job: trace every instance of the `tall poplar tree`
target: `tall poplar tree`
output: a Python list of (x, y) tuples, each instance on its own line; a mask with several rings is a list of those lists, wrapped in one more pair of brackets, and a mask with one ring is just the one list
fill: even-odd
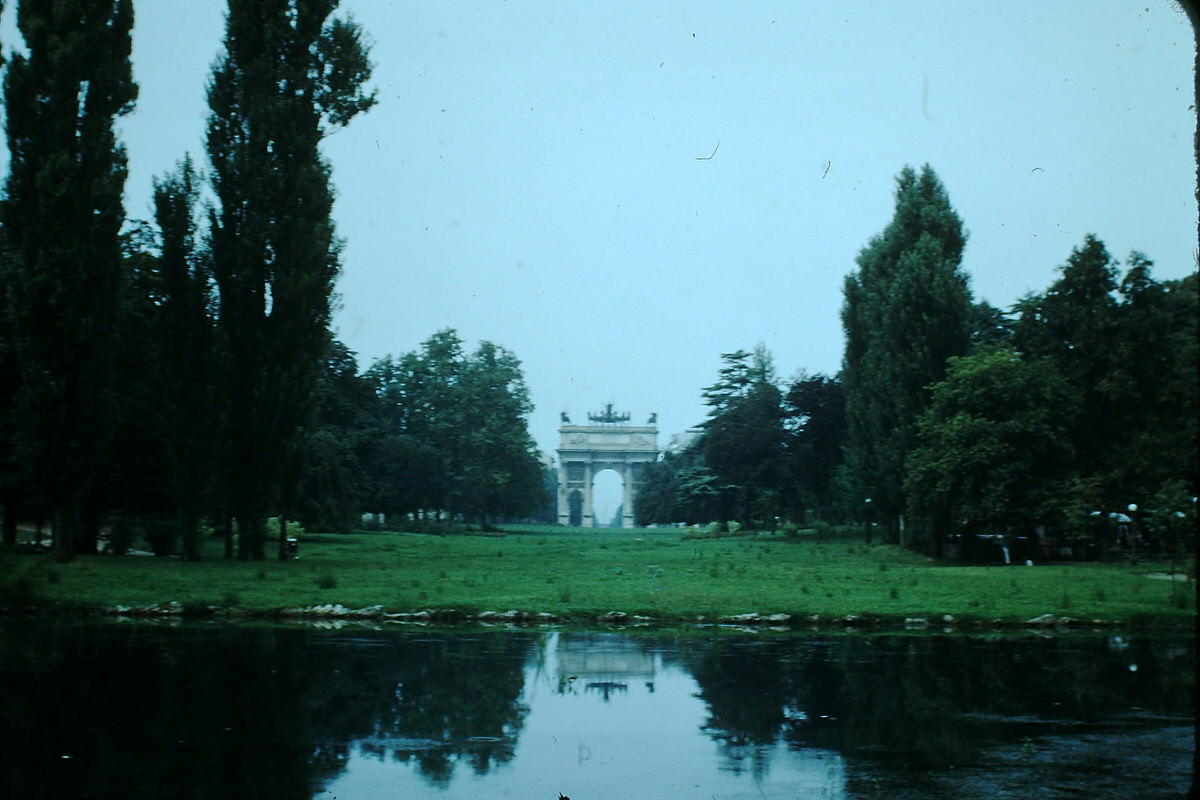
[(212, 489), (213, 445), (219, 417), (215, 412), (212, 380), (216, 372), (215, 337), (212, 315), (211, 273), (206, 253), (201, 252), (196, 220), (199, 180), (190, 157), (185, 157), (174, 172), (154, 181), (155, 218), (161, 233), (161, 250), (158, 260), (161, 298), (155, 307), (152, 328), (157, 345), (159, 406), (164, 431), (168, 493), (178, 521), (184, 559), (199, 560), (201, 554), (199, 525)]
[[(6, 455), (0, 456), (0, 507), (2, 511), (0, 522), (0, 541), (5, 545), (14, 545), (16, 540), (16, 515), (21, 493), (18, 466), (13, 456), (14, 432), (12, 428), (12, 404), (15, 397), (17, 384), (17, 372), (11, 349), (11, 335), (4, 285), (5, 281), (0, 280), (0, 446)], [(10, 275), (8, 261), (10, 257), (6, 234), (0, 224), (0, 279)], [(5, 4), (0, 0), (0, 17)], [(0, 52), (0, 67), (5, 62)]]
[(915, 444), (916, 422), (930, 401), (929, 386), (944, 377), (947, 358), (966, 353), (972, 332), (973, 314), (967, 279), (960, 266), (966, 235), (944, 187), (928, 164), (918, 172), (907, 166), (898, 176), (894, 217), (882, 233), (872, 238), (857, 258), (858, 269), (845, 278), (842, 320), (846, 338), (842, 375), (848, 428), (848, 463), (854, 486), (868, 498), (892, 540), (898, 539), (905, 502), (903, 490), (904, 461)]
[(371, 73), (367, 47), (355, 23), (331, 17), (338, 0), (229, 0), (224, 46), (209, 83), (207, 145), (216, 204), (210, 221), (212, 262), (219, 295), (219, 325), (228, 360), (223, 390), (227, 404), (227, 501), (239, 524), (239, 559), (264, 558), (264, 519), (272, 502), (286, 519), (290, 491), (296, 483), (316, 386), (330, 342), (328, 327), (334, 283), (340, 267), (340, 247), (331, 217), (333, 198), (329, 165), (320, 152), (321, 138), (372, 106), (376, 99), (363, 88)]
[(10, 169), (0, 213), (12, 252), (5, 278), (12, 333), (11, 346), (21, 381), (15, 400), (18, 448), (32, 483), (53, 516), (56, 547), (61, 558), (95, 550), (95, 535), (86, 535), (84, 522), (90, 491), (102, 462), (106, 433), (110, 430), (111, 386), (123, 276), (119, 232), (125, 219), (122, 200), (127, 157), (114, 132), (114, 121), (132, 110), (137, 94), (130, 63), (133, 10), (131, 0), (21, 0), (16, 20), (29, 52), (14, 54), (4, 84)]
[(15, 457), (15, 430), (13, 424), (13, 406), (19, 384), (19, 372), (12, 348), (12, 331), (6, 294), (7, 278), (11, 273), (11, 257), (3, 227), (0, 227), (0, 506), (4, 512), (0, 525), (0, 542), (10, 546), (16, 544), (17, 517), (21, 510), (25, 489), (20, 460)]

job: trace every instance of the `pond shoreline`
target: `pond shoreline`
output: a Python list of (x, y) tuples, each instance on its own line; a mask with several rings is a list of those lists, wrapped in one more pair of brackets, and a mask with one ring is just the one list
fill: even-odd
[(524, 628), (573, 626), (582, 627), (667, 629), (672, 627), (712, 628), (743, 632), (839, 629), (879, 632), (939, 632), (1022, 631), (1047, 632), (1132, 630), (1145, 631), (1174, 631), (1194, 629), (1196, 619), (1182, 620), (1175, 616), (1143, 617), (1133, 620), (1082, 618), (1050, 613), (1027, 619), (957, 617), (949, 614), (917, 617), (876, 614), (823, 615), (749, 612), (731, 615), (655, 616), (614, 611), (597, 614), (534, 612), (518, 610), (470, 612), (452, 608), (429, 608), (408, 612), (388, 611), (381, 605), (353, 608), (332, 604), (276, 609), (253, 609), (169, 602), (142, 606), (100, 606), (58, 605), (15, 608), (0, 607), (0, 619), (59, 617), (89, 619), (156, 621), (206, 621), (232, 624), (264, 622), (320, 626), (356, 624), (372, 628), (415, 626), (456, 626), (477, 624), (487, 627)]

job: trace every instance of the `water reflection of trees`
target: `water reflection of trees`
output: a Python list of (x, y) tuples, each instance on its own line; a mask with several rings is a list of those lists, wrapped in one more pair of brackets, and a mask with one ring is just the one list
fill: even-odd
[(825, 641), (713, 639), (682, 643), (679, 656), (698, 682), (710, 713), (705, 729), (721, 746), (733, 770), (749, 759), (753, 770), (763, 770), (764, 752), (782, 741), (795, 748), (833, 749), (847, 755), (900, 759), (914, 767), (964, 763), (1024, 715), (1032, 720), (1081, 719), (1115, 709), (1136, 707), (1186, 715), (1192, 713), (1194, 698), (1194, 643), (1172, 645), (1097, 639), (1073, 640), (992, 640), (961, 637), (852, 637)]
[(0, 731), (0, 796), (15, 797), (308, 797), (314, 784), (339, 766), (311, 758), (312, 718), (299, 698), (309, 670), (285, 638), (262, 632), (254, 636), (221, 636), (202, 648), (182, 647), (178, 637), (150, 628), (65, 628), (44, 626), (17, 631), (7, 628), (0, 652)]
[[(161, 629), (143, 626), (6, 626), (0, 636), (0, 797), (131, 796), (305, 798), (340, 774), (355, 753), (404, 762), (435, 785), (446, 786), (460, 767), (482, 774), (511, 759), (528, 711), (522, 703), (526, 668), (542, 652), (537, 634), (331, 633), (274, 629)], [(719, 745), (727, 768), (763, 776), (777, 747), (811, 748), (920, 766), (968, 762), (981, 746), (1026, 724), (1031, 735), (1060, 719), (1063, 727), (1132, 707), (1189, 716), (1194, 704), (1194, 641), (1167, 643), (1119, 639), (995, 640), (959, 637), (737, 638), (598, 637), (563, 633), (556, 648), (559, 691), (585, 692), (587, 683), (654, 682), (657, 670), (684, 669), (693, 675), (708, 711), (703, 730)]]
[(535, 638), (521, 635), (475, 639), (460, 637), (328, 636), (313, 632), (271, 629), (174, 631), (143, 627), (6, 627), (0, 640), (0, 736), (0, 797), (126, 796), (306, 798), (343, 770), (354, 748), (410, 762), (433, 783), (448, 781), (457, 763), (464, 761), (480, 774), (508, 759), (527, 710), (520, 705), (524, 665)]
[(405, 641), (406, 657), (397, 660), (397, 666), (386, 701), (380, 705), (368, 732), (358, 734), (363, 751), (383, 756), (389, 752), (398, 761), (415, 763), (419, 771), (436, 784), (448, 784), (457, 763), (465, 761), (478, 774), (485, 774), (492, 766), (511, 760), (515, 741), (529, 711), (520, 701), (524, 685), (524, 667), (535, 639), (522, 635), (506, 635), (479, 639), (458, 636)]

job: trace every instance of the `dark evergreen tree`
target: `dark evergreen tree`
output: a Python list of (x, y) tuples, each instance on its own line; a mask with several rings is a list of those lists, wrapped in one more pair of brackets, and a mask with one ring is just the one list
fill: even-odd
[(943, 377), (948, 357), (965, 354), (971, 340), (973, 313), (967, 278), (959, 268), (966, 235), (939, 179), (928, 165), (919, 172), (907, 167), (898, 176), (894, 217), (884, 231), (870, 241), (857, 258), (858, 270), (849, 274), (845, 280), (842, 320), (846, 338), (842, 376), (848, 427), (848, 466), (854, 491), (872, 499), (872, 506), (893, 542), (899, 538), (905, 504), (903, 489), (904, 462), (915, 443), (916, 421), (929, 403), (929, 386)]
[(1015, 307), (1017, 314), (1013, 342), (1019, 353), (1048, 357), (1072, 386), (1082, 393), (1083, 405), (1072, 427), (1079, 474), (1094, 474), (1101, 469), (1114, 426), (1121, 423), (1114, 417), (1111, 394), (1098, 390), (1110, 369), (1110, 348), (1116, 332), (1118, 263), (1110, 256), (1102, 242), (1093, 235), (1088, 235), (1081, 246), (1073, 250), (1057, 281), (1043, 294), (1025, 297)]
[(0, 214), (13, 254), (5, 280), (12, 327), (11, 350), (21, 377), (15, 400), (18, 451), (30, 470), (30, 481), (53, 516), (57, 552), (61, 558), (96, 550), (96, 525), (85, 525), (92, 489), (103, 462), (105, 441), (111, 432), (112, 381), (123, 280), (119, 234), (124, 221), (122, 198), (127, 159), (113, 128), (116, 119), (132, 110), (138, 91), (130, 67), (132, 0), (22, 0), (16, 20), (29, 52), (14, 54), (4, 83), (10, 170)]
[(1093, 510), (1124, 511), (1130, 502), (1140, 503), (1174, 480), (1196, 486), (1197, 354), (1197, 322), (1200, 317), (1195, 273), (1181, 281), (1160, 283), (1151, 278), (1151, 262), (1138, 252), (1130, 255), (1125, 276), (1100, 240), (1090, 234), (1070, 255), (1058, 278), (1044, 294), (1028, 296), (1018, 303), (1013, 343), (1023, 353), (1049, 358), (1082, 398), (1077, 414), (1068, 421), (1076, 453), (1075, 473), (1089, 489)]
[(667, 452), (660, 460), (646, 464), (642, 471), (642, 482), (636, 499), (635, 514), (635, 524), (642, 527), (654, 524), (663, 524), (684, 520), (678, 509), (678, 496), (679, 486), (677, 462), (678, 454)]
[[(224, 439), (231, 448), (223, 468), (228, 505), (239, 522), (239, 559), (264, 558), (264, 521), (270, 504), (276, 503), (282, 524), (287, 520), (301, 472), (306, 430), (311, 421), (316, 386), (329, 345), (328, 325), (340, 251), (331, 216), (333, 200), (329, 166), (319, 150), (322, 137), (374, 104), (374, 95), (363, 93), (371, 69), (360, 30), (353, 23), (331, 17), (338, 0), (229, 0), (224, 50), (215, 65), (208, 91), (209, 110), (207, 141), (216, 204), (210, 223), (212, 265), (219, 295), (219, 325), (227, 360), (222, 391), (227, 404)], [(284, 537), (280, 536), (280, 556), (284, 556)]]
[(698, 449), (690, 447), (677, 451), (667, 451), (659, 461), (645, 465), (642, 483), (637, 496), (636, 521), (637, 525), (684, 523), (705, 523), (715, 520), (719, 515), (720, 494), (716, 477), (703, 463), (703, 458)]
[(1012, 324), (1004, 311), (995, 307), (983, 300), (972, 305), (971, 340), (973, 344), (994, 345), (998, 346), (1008, 343), (1012, 333)]
[(1117, 504), (1126, 506), (1132, 501), (1145, 507), (1152, 497), (1174, 482), (1181, 482), (1195, 495), (1200, 461), (1198, 425), (1200, 418), (1200, 299), (1197, 272), (1177, 281), (1157, 282), (1151, 276), (1152, 261), (1135, 252), (1126, 261), (1126, 272), (1119, 285), (1115, 337), (1109, 349), (1110, 365), (1100, 389), (1110, 396), (1114, 421), (1111, 444), (1106, 453), (1105, 485)]
[(721, 501), (719, 516), (722, 521), (737, 520), (748, 526), (756, 522), (773, 527), (775, 518), (781, 512), (785, 464), (781, 395), (776, 383), (770, 354), (760, 345), (753, 352), (741, 351), (721, 355), (725, 365), (720, 369), (718, 382), (704, 390), (705, 401), (710, 408), (708, 419), (701, 425), (701, 436), (694, 446), (702, 456), (704, 465), (716, 481), (709, 486), (717, 491)]

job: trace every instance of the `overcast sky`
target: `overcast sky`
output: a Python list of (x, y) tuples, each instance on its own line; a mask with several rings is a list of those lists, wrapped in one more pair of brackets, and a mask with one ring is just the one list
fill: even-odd
[[(891, 218), (895, 175), (906, 165), (932, 165), (970, 233), (963, 261), (977, 296), (1001, 307), (1048, 286), (1074, 246), (1092, 231), (1122, 260), (1133, 249), (1150, 256), (1160, 279), (1181, 277), (1195, 268), (1193, 34), (1184, 14), (1172, 2), (737, 2), (405, 2), (342, 0), (371, 38), (380, 106), (326, 141), (339, 195), (335, 217), (346, 246), (336, 333), (367, 365), (380, 356), (411, 351), (438, 329), (453, 327), (471, 345), (490, 339), (521, 358), (536, 407), (530, 429), (542, 449), (555, 449), (560, 411), (577, 420), (609, 403), (640, 421), (657, 411), (661, 442), (705, 419), (701, 390), (715, 381), (721, 353), (765, 343), (783, 380), (800, 371), (835, 373), (841, 365), (841, 286), (859, 251)], [(141, 92), (137, 111), (121, 124), (131, 163), (126, 204), (130, 218), (150, 218), (150, 181), (189, 151), (203, 162), (204, 88), (223, 33), (224, 0), (137, 0), (134, 65)], [(11, 1), (2, 34), (6, 49), (16, 45)]]

